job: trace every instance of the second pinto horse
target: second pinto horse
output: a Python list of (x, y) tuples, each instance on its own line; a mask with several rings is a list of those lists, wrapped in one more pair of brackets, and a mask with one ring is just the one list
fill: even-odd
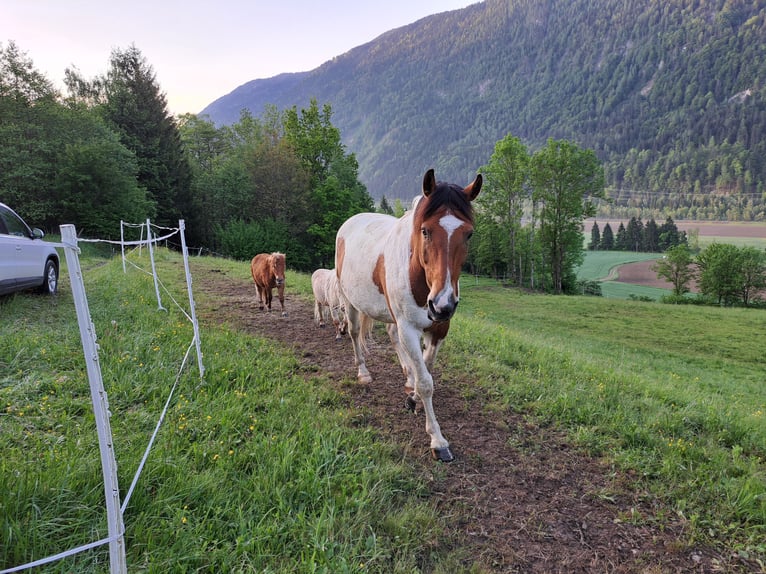
[[(412, 208), (399, 219), (384, 214), (364, 213), (351, 217), (338, 230), (336, 238), (336, 270), (342, 295), (346, 302), (348, 325), (360, 382), (372, 382), (364, 359), (365, 338), (375, 320), (384, 322), (406, 377), (407, 407), (414, 408), (416, 398), (422, 400), (433, 458), (446, 462), (452, 461), (454, 457), (436, 419), (432, 402), (434, 384), (430, 370), (439, 348), (448, 332), (450, 321), (459, 302), (459, 276), (467, 255), (467, 242), (473, 231), (472, 201), (479, 195), (482, 184), (481, 174), (466, 187), (436, 181), (432, 168), (424, 175), (422, 196), (418, 197)], [(420, 345), (423, 338), (425, 349)]]

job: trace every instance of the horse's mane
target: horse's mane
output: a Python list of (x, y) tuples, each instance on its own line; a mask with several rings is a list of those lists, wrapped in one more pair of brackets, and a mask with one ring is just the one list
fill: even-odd
[(442, 182), (437, 182), (435, 190), (428, 196), (427, 201), (418, 201), (417, 209), (424, 205), (422, 216), (424, 219), (431, 216), (442, 208), (446, 208), (458, 213), (470, 221), (473, 221), (473, 212), (471, 203), (464, 191), (459, 185)]

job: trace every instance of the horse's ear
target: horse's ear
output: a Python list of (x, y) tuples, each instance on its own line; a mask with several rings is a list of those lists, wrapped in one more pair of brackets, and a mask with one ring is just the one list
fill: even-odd
[(469, 201), (473, 201), (478, 195), (482, 187), (483, 179), (481, 174), (477, 174), (475, 180), (464, 189), (464, 193), (469, 197)]
[(429, 169), (424, 176), (423, 183), (423, 195), (427, 197), (435, 190), (436, 186), (436, 182), (435, 178), (434, 169)]

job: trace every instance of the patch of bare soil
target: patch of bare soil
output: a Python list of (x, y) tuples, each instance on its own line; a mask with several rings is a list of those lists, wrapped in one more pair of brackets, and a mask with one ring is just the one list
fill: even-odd
[[(625, 283), (665, 289), (673, 289), (673, 284), (665, 279), (658, 277), (656, 271), (652, 270), (653, 266), (657, 264), (655, 260), (647, 260), (620, 265), (617, 271), (617, 277), (616, 281)], [(697, 293), (699, 290), (696, 280), (692, 280), (689, 284), (692, 293)]]
[(197, 307), (202, 322), (222, 322), (246, 332), (274, 339), (293, 349), (304, 365), (307, 378), (318, 372), (328, 377), (359, 412), (361, 418), (399, 446), (430, 487), (434, 505), (445, 515), (450, 529), (447, 538), (465, 558), (465, 564), (478, 566), (482, 572), (515, 573), (629, 573), (658, 574), (672, 573), (753, 572), (759, 570), (733, 554), (685, 544), (684, 522), (634, 487), (634, 478), (580, 452), (559, 429), (539, 426), (520, 415), (491, 408), (472, 382), (443, 372), (436, 358), (434, 407), (443, 431), (450, 442), (457, 460), (448, 464), (432, 461), (423, 413), (409, 414), (404, 407), (404, 379), (384, 330), (376, 330), (367, 365), (374, 379), (368, 386), (357, 383), (350, 340), (335, 342), (332, 328), (320, 329), (314, 325), (312, 304), (290, 293), (287, 285), (286, 308), (290, 315), (283, 319), (278, 311), (259, 312), (253, 285), (240, 278), (228, 277), (218, 272), (195, 272), (195, 288), (213, 295)]

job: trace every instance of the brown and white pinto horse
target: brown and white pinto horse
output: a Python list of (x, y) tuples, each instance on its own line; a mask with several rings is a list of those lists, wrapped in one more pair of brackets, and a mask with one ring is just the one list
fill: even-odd
[(347, 330), (346, 326), (345, 309), (340, 294), (336, 272), (328, 269), (317, 269), (311, 276), (312, 288), (315, 300), (314, 309), (314, 316), (316, 324), (320, 327), (325, 327), (325, 322), (328, 312), (335, 328), (335, 339), (340, 341)]
[[(448, 330), (459, 299), (459, 278), (467, 253), (467, 242), (473, 231), (473, 219), (471, 203), (479, 194), (482, 184), (481, 174), (466, 187), (436, 181), (432, 168), (424, 175), (422, 195), (416, 199), (411, 210), (398, 219), (384, 214), (364, 213), (353, 216), (339, 228), (336, 239), (336, 269), (342, 294), (345, 299), (348, 323), (360, 382), (370, 382), (371, 378), (364, 359), (365, 340), (374, 320), (387, 323), (387, 329), (406, 377), (407, 407), (414, 409), (416, 398), (422, 400), (426, 418), (426, 431), (431, 437), (430, 448), (435, 459), (448, 462), (454, 459), (448, 442), (442, 434), (433, 410), (433, 378), (429, 371)], [(420, 345), (423, 338), (425, 349)]]
[(271, 307), (273, 296), (272, 290), (276, 287), (278, 291), (278, 296), (281, 307), (281, 316), (287, 316), (284, 306), (284, 297), (285, 275), (286, 262), (285, 255), (281, 253), (275, 252), (270, 254), (262, 253), (255, 256), (251, 261), (251, 272), (256, 288), (259, 300), (259, 309), (264, 311), (264, 304), (271, 312)]

